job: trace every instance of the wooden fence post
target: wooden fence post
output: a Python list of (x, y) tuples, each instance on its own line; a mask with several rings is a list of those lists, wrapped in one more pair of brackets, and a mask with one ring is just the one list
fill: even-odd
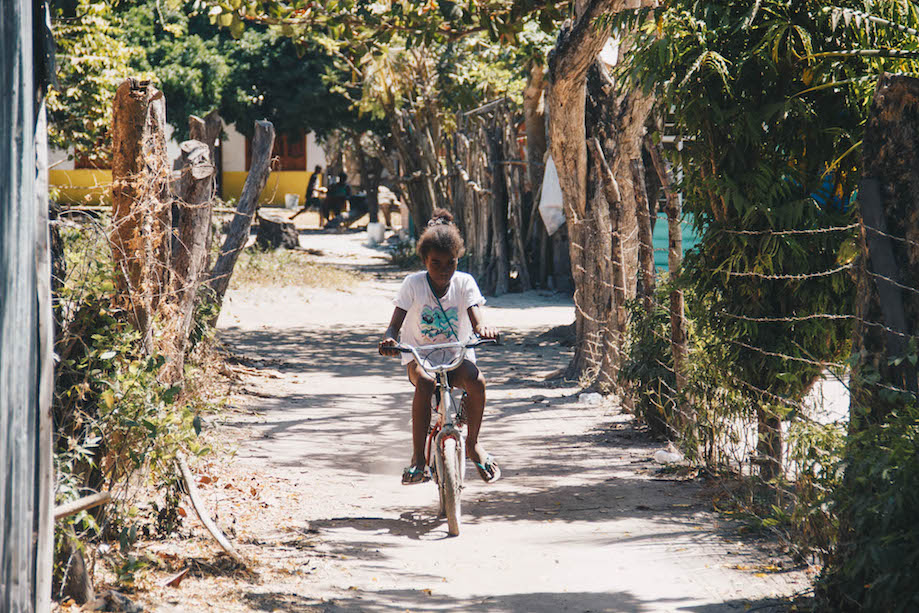
[(165, 101), (162, 94), (148, 82), (130, 78), (122, 82), (117, 91), (113, 105), (113, 133), (112, 189), (113, 230), (111, 238), (119, 296), (131, 316), (132, 322), (143, 335), (147, 350), (152, 350), (152, 316), (168, 283), (171, 242), (171, 204), (168, 194), (168, 165), (165, 134)]
[(166, 311), (164, 336), (161, 340), (163, 350), (169, 358), (162, 378), (166, 383), (173, 384), (182, 380), (185, 354), (193, 320), (195, 301), (200, 284), (206, 271), (213, 202), (215, 168), (210, 157), (210, 149), (203, 141), (189, 140), (180, 145), (181, 156), (180, 175), (175, 185), (176, 204), (179, 214), (176, 243), (172, 255), (171, 268), (172, 274), (169, 297), (159, 311)]
[(274, 144), (275, 132), (273, 124), (268, 121), (256, 121), (252, 149), (251, 165), (238, 204), (236, 213), (231, 223), (219, 256), (209, 276), (209, 281), (217, 306), (216, 312), (210, 324), (215, 325), (234, 267), (240, 252), (245, 246), (253, 218), (257, 208), (258, 198), (267, 181), (270, 171), (271, 152)]
[[(678, 278), (682, 262), (682, 246), (681, 205), (679, 197), (673, 186), (673, 176), (668, 162), (663, 158), (661, 145), (652, 143), (648, 137), (645, 143), (666, 198), (665, 210), (668, 221), (668, 267), (671, 284)], [(674, 287), (670, 293), (671, 347), (676, 385), (677, 396), (674, 400), (677, 413), (678, 423), (682, 426), (689, 423), (692, 418), (688, 404), (684, 404), (680, 396), (685, 388), (685, 362), (687, 354), (685, 312), (683, 291)]]

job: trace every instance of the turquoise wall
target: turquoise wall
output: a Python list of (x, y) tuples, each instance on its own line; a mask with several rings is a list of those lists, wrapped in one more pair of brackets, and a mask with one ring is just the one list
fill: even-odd
[[(653, 234), (654, 258), (657, 269), (663, 271), (668, 270), (668, 228), (666, 214), (659, 212)], [(683, 232), (683, 249), (684, 253), (698, 243), (699, 239), (692, 226), (692, 219), (691, 215), (685, 214), (682, 222)]]

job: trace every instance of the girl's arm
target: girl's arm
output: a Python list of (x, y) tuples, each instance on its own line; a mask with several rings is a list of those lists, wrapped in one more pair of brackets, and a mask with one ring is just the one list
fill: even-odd
[(474, 332), (482, 338), (491, 339), (498, 339), (500, 335), (496, 327), (485, 325), (481, 308), (478, 304), (468, 307), (467, 312)]
[(398, 307), (395, 307), (389, 326), (384, 333), (383, 338), (379, 344), (378, 350), (381, 355), (399, 355), (399, 352), (392, 348), (397, 345), (396, 339), (398, 336), (407, 313), (405, 310)]

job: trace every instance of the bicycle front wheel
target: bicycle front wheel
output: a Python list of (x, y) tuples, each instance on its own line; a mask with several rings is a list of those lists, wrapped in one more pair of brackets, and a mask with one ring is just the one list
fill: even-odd
[(438, 459), (441, 463), (441, 481), (439, 485), (441, 492), (441, 500), (444, 514), (446, 515), (449, 535), (456, 536), (460, 534), (461, 518), (461, 491), (462, 487), (460, 471), (460, 446), (455, 438), (450, 437), (443, 440), (443, 445), (438, 454)]

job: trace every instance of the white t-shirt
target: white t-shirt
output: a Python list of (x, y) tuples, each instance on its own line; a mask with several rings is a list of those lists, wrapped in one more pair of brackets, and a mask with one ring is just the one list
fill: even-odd
[[(406, 316), (401, 329), (400, 338), (401, 342), (418, 347), (430, 344), (453, 342), (468, 339), (473, 332), (467, 309), (472, 306), (485, 304), (485, 300), (480, 291), (474, 278), (467, 273), (457, 271), (453, 276), (446, 293), (440, 299), (441, 309), (428, 283), (425, 270), (407, 275), (393, 302), (395, 306), (406, 311)], [(412, 354), (401, 354), (403, 365), (415, 360)], [(470, 348), (465, 358), (475, 363), (475, 353)]]

